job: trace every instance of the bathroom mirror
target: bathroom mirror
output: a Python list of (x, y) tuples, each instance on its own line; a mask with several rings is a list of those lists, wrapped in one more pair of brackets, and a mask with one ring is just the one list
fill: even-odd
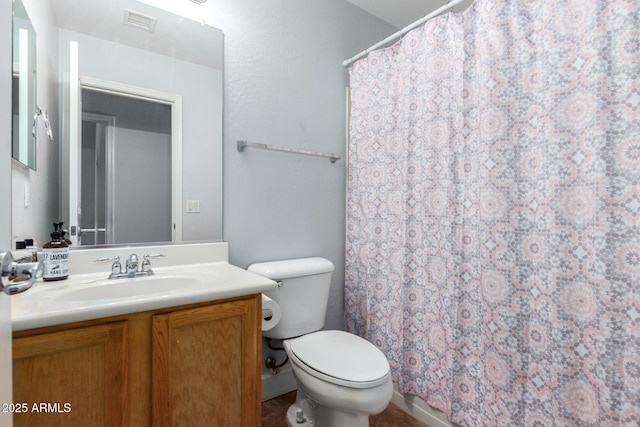
[[(61, 98), (58, 106), (60, 149), (60, 220), (75, 227), (72, 239), (77, 245), (154, 243), (178, 241), (222, 241), (222, 111), (223, 35), (219, 29), (179, 16), (148, 4), (154, 1), (117, 0), (22, 0), (28, 5), (51, 11), (57, 34), (57, 67)], [(157, 101), (157, 93), (161, 104), (172, 105), (168, 112), (160, 108), (150, 108), (138, 124), (133, 124), (131, 111), (141, 110), (146, 101)], [(160, 148), (150, 145), (132, 146), (151, 134), (161, 134), (174, 143)], [(75, 149), (69, 146), (74, 133), (80, 142), (102, 129), (102, 140), (87, 148), (82, 141)], [(174, 205), (173, 217), (167, 222), (150, 218), (151, 213), (161, 210), (166, 213), (166, 198)], [(105, 153), (105, 135), (115, 135), (115, 144), (128, 145), (128, 156), (116, 147)], [(111, 159), (112, 164), (98, 168), (115, 171), (114, 176), (100, 175), (90, 169), (101, 159)], [(123, 96), (131, 101), (120, 113), (114, 112), (114, 96)], [(87, 189), (88, 175), (91, 188), (99, 182), (119, 182), (120, 187)], [(143, 181), (161, 168), (169, 171), (147, 181)], [(70, 90), (70, 79), (79, 85), (75, 96)], [(130, 189), (129, 197), (120, 201), (113, 195), (120, 195)], [(82, 205), (79, 198), (90, 199), (89, 207)], [(165, 205), (155, 208), (155, 202), (165, 198)], [(151, 122), (161, 122), (158, 129), (149, 128)], [(111, 209), (103, 211), (105, 202), (112, 203)], [(137, 135), (127, 141), (124, 137), (125, 133)], [(157, 154), (169, 150), (169, 159)], [(80, 227), (87, 229), (76, 241)], [(126, 213), (128, 225), (121, 225)], [(86, 152), (102, 148), (102, 153)], [(101, 93), (107, 96), (96, 101)], [(78, 103), (74, 111), (73, 98)]]
[(21, 0), (13, 0), (13, 23), (12, 98), (12, 158), (31, 169), (36, 170), (36, 141), (32, 131), (36, 107), (36, 33), (25, 8)]

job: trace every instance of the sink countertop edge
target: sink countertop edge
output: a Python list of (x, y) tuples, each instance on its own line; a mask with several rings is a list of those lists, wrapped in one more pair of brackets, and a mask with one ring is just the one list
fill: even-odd
[[(197, 272), (213, 268), (222, 275), (216, 285), (206, 289), (189, 290), (169, 295), (158, 294), (144, 297), (135, 297), (113, 300), (97, 300), (90, 304), (55, 304), (50, 301), (41, 301), (43, 297), (35, 293), (43, 293), (47, 286), (55, 286), (64, 287), (67, 281), (55, 282), (44, 282), (40, 279), (31, 291), (13, 297), (12, 312), (12, 331), (18, 331), (58, 325), (171, 307), (256, 294), (268, 291), (278, 287), (275, 282), (225, 262), (217, 262), (203, 264), (185, 265), (183, 270)], [(92, 281), (107, 279), (103, 273), (99, 275), (93, 274), (78, 275), (73, 283), (77, 283), (77, 287), (90, 287)], [(164, 272), (167, 268), (159, 267), (156, 274)]]

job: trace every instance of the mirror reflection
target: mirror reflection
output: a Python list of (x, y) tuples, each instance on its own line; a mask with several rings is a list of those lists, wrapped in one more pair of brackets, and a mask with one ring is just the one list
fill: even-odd
[[(23, 0), (27, 11), (37, 10), (36, 31), (40, 25), (57, 36), (56, 52), (52, 52), (50, 42), (46, 54), (57, 63), (56, 70), (38, 78), (58, 80), (60, 99), (41, 107), (56, 110), (58, 151), (42, 161), (58, 164), (60, 181), (57, 191), (58, 214), (37, 220), (45, 225), (63, 220), (75, 246), (222, 239), (222, 34), (220, 30), (165, 11), (145, 3), (132, 0), (48, 0)], [(31, 237), (44, 242), (47, 236), (28, 236), (28, 225), (20, 224), (21, 216), (14, 205), (14, 240)]]
[(32, 130), (32, 126), (36, 110), (36, 33), (23, 4), (20, 0), (14, 0), (13, 24), (12, 111), (12, 157), (22, 164), (34, 170), (36, 169), (36, 142)]
[(166, 241), (172, 240), (172, 192), (166, 190), (172, 187), (172, 105), (106, 92), (84, 89), (81, 93), (82, 109), (80, 202), (81, 210), (78, 244), (87, 245)]

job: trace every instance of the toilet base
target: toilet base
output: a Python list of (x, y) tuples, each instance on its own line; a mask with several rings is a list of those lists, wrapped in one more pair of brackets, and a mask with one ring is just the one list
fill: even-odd
[[(293, 404), (288, 408), (286, 416), (288, 427), (313, 427), (317, 426), (324, 427), (341, 427), (345, 426), (354, 427), (369, 427), (369, 416), (366, 414), (358, 414), (341, 411), (315, 404), (305, 398), (300, 401)], [(302, 409), (303, 417), (303, 422), (298, 423), (297, 414)]]

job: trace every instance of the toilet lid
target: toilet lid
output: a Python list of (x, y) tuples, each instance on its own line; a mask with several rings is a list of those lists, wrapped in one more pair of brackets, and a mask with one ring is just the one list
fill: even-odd
[(291, 340), (290, 347), (297, 358), (313, 369), (326, 375), (350, 382), (369, 382), (377, 380), (385, 376), (389, 371), (389, 364), (383, 353), (371, 343), (360, 337), (346, 332), (334, 330), (327, 330), (308, 334), (296, 339)]

